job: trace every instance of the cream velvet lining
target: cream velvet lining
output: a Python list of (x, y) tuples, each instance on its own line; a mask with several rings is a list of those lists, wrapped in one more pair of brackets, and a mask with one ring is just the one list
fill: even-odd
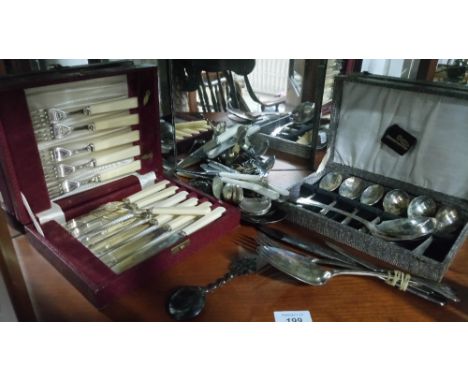
[[(468, 199), (468, 101), (454, 98), (351, 82), (345, 82), (335, 145), (333, 162), (360, 169), (464, 199)], [(418, 139), (417, 144), (406, 154), (401, 156), (380, 142), (385, 130), (393, 124), (398, 124)]]

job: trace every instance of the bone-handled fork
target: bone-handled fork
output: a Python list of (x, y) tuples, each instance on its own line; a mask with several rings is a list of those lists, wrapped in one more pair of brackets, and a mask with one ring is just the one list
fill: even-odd
[(137, 240), (159, 229), (160, 227), (169, 222), (176, 216), (178, 216), (178, 210), (185, 209), (191, 209), (195, 216), (203, 215), (209, 212), (209, 206), (208, 204), (197, 206), (198, 200), (197, 198), (191, 198), (173, 207), (172, 211), (175, 214), (166, 214), (156, 215), (150, 212), (150, 218), (140, 222), (136, 222), (117, 235), (113, 235), (102, 240), (94, 245), (90, 245), (89, 248), (99, 257), (112, 252), (129, 243)]
[(112, 202), (106, 205), (105, 206), (105, 210), (110, 211), (116, 209), (122, 213), (112, 219), (107, 219), (103, 220), (99, 217), (92, 220), (84, 226), (79, 226), (73, 229), (73, 235), (80, 239), (86, 235), (91, 233), (97, 230), (101, 230), (111, 226), (139, 216), (144, 210), (143, 208), (154, 203), (156, 201), (162, 200), (174, 194), (179, 187), (171, 186), (132, 203)]
[(184, 201), (189, 193), (185, 191), (181, 191), (181, 192), (153, 204), (144, 209), (139, 210), (138, 207), (132, 207), (132, 211), (128, 211), (115, 219), (99, 226), (90, 231), (83, 230), (81, 234), (78, 238), (82, 243), (89, 244), (96, 244), (101, 241), (112, 235), (118, 234), (121, 230), (134, 228), (139, 225), (144, 224), (153, 218), (154, 215), (150, 212), (152, 207), (161, 204), (168, 207), (174, 206)]
[(64, 194), (72, 192), (85, 185), (96, 183), (102, 183), (125, 175), (129, 175), (141, 169), (141, 161), (137, 160), (127, 164), (119, 166), (114, 169), (109, 170), (97, 175), (81, 180), (66, 180), (56, 185), (49, 187), (49, 195), (53, 198), (57, 197)]
[(46, 181), (58, 178), (64, 178), (80, 170), (102, 166), (115, 162), (139, 156), (141, 152), (140, 146), (136, 145), (129, 145), (124, 148), (116, 150), (114, 149), (105, 150), (95, 154), (93, 158), (81, 164), (72, 164), (60, 163), (48, 168), (44, 168)]
[[(128, 212), (128, 209), (132, 208), (134, 202), (145, 198), (164, 189), (170, 182), (166, 180), (162, 180), (145, 188), (144, 189), (129, 196), (120, 201), (115, 201), (107, 203), (95, 209), (88, 213), (77, 218), (72, 219), (67, 222), (66, 226), (69, 231), (77, 229), (80, 230), (88, 229), (91, 224), (113, 211), (125, 211), (124, 213)], [(75, 235), (79, 237), (79, 234)]]
[(66, 159), (84, 153), (105, 150), (114, 147), (138, 141), (140, 137), (139, 131), (135, 130), (136, 131), (131, 131), (121, 134), (103, 136), (95, 139), (89, 142), (84, 143), (83, 146), (77, 148), (57, 147), (52, 148), (41, 153), (41, 159), (44, 164), (50, 164), (50, 162), (60, 162)]
[[(75, 232), (79, 230), (78, 238), (82, 239), (85, 235), (90, 234), (97, 230), (102, 230), (114, 225), (122, 223), (128, 220), (136, 217), (140, 217), (145, 216), (146, 212), (145, 208), (153, 204), (158, 201), (163, 200), (168, 197), (174, 195), (179, 188), (176, 186), (172, 186), (165, 189), (138, 201), (127, 205), (125, 212), (116, 218), (110, 221), (96, 222), (92, 225), (92, 228), (84, 229), (75, 229)], [(118, 205), (115, 207), (120, 208)]]
[[(118, 263), (133, 254), (136, 249), (140, 249), (150, 242), (154, 243), (162, 241), (171, 233), (176, 231), (186, 226), (198, 217), (194, 215), (187, 215), (172, 219), (173, 215), (165, 219), (171, 219), (158, 228), (145, 230), (143, 231), (132, 239), (109, 252), (109, 251), (102, 255), (98, 255), (101, 261), (110, 267)], [(205, 202), (194, 208), (200, 209), (204, 211), (208, 210), (209, 211), (202, 216), (207, 216), (210, 212), (211, 202)]]
[(63, 121), (74, 115), (82, 115), (89, 116), (112, 112), (133, 109), (138, 107), (138, 98), (136, 97), (122, 99), (122, 98), (108, 100), (105, 102), (94, 103), (74, 110), (67, 111), (57, 108), (39, 109), (31, 111), (31, 118), (34, 126), (39, 126), (51, 123), (55, 121)]
[(40, 142), (63, 138), (70, 135), (72, 132), (81, 131), (100, 132), (120, 127), (135, 125), (139, 123), (139, 114), (131, 114), (129, 115), (92, 121), (91, 121), (83, 125), (77, 126), (72, 126), (61, 123), (52, 123), (51, 126), (47, 126), (43, 128), (35, 130), (36, 139)]

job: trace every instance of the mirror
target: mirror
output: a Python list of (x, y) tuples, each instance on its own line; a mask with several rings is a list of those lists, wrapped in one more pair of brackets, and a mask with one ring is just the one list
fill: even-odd
[[(228, 202), (240, 205), (245, 198), (255, 198), (259, 206), (265, 203), (264, 198), (275, 201), (283, 200), (288, 196), (287, 188), (310, 173), (316, 148), (325, 152), (328, 135), (326, 131), (328, 127), (333, 78), (342, 68), (341, 60), (284, 60), (171, 60), (171, 96), (173, 111), (173, 124), (164, 123), (165, 138), (172, 139), (172, 152), (176, 162), (175, 175), (204, 191)], [(324, 102), (328, 109), (321, 108)], [(243, 204), (251, 206), (252, 201)]]

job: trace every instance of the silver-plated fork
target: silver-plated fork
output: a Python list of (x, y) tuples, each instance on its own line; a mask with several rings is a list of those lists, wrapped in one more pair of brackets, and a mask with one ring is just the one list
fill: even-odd
[(61, 163), (54, 166), (48, 168), (44, 168), (45, 175), (47, 180), (52, 180), (56, 178), (64, 178), (80, 170), (88, 168), (95, 168), (97, 163), (95, 159), (89, 161), (79, 165), (72, 165)]
[(49, 150), (48, 151), (44, 151), (40, 153), (41, 159), (43, 163), (49, 163), (52, 159), (52, 161), (59, 162), (63, 160), (82, 153), (91, 152), (95, 151), (95, 148), (93, 144), (89, 144), (83, 147), (75, 149), (69, 149), (62, 147), (56, 147)]

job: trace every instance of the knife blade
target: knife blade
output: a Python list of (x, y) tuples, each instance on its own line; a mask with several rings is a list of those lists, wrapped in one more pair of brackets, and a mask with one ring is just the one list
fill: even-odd
[(355, 259), (336, 252), (330, 249), (325, 248), (319, 245), (312, 242), (307, 241), (297, 236), (287, 234), (279, 230), (270, 227), (258, 226), (257, 229), (269, 237), (276, 240), (290, 245), (296, 248), (298, 248), (310, 253), (318, 255), (330, 260), (338, 260), (348, 264), (360, 264)]

